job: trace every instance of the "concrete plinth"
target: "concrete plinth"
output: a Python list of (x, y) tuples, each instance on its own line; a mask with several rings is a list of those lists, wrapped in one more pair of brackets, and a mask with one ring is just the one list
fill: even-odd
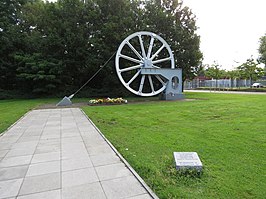
[(177, 100), (184, 99), (184, 95), (182, 94), (172, 93), (168, 94), (162, 93), (161, 95), (160, 93), (159, 99), (162, 100), (172, 101)]

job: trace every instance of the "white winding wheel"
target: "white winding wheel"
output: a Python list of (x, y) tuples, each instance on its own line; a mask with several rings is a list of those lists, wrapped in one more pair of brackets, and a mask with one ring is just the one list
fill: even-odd
[(164, 77), (159, 74), (143, 74), (141, 71), (145, 69), (155, 69), (166, 68), (173, 69), (175, 68), (174, 59), (172, 52), (169, 46), (164, 39), (159, 36), (155, 34), (150, 32), (143, 31), (132, 34), (125, 39), (123, 41), (120, 45), (117, 52), (115, 62), (116, 70), (119, 78), (122, 83), (128, 90), (137, 95), (142, 96), (153, 96), (158, 94), (165, 90), (167, 81)]

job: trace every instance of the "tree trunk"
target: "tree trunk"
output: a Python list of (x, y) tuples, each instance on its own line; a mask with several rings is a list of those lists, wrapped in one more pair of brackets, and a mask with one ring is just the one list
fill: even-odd
[(184, 92), (184, 84), (185, 80), (182, 80), (182, 92)]

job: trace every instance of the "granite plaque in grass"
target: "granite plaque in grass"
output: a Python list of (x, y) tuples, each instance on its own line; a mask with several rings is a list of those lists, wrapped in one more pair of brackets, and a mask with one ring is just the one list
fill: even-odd
[(174, 152), (174, 156), (176, 167), (177, 170), (194, 169), (198, 171), (201, 171), (202, 169), (202, 164), (200, 159), (197, 153), (195, 152)]

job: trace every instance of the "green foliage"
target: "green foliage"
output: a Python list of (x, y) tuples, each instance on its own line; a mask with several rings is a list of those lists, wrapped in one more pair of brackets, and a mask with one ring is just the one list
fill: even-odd
[(240, 79), (241, 77), (241, 73), (239, 69), (234, 69), (236, 70), (227, 71), (227, 75), (226, 76), (232, 79)]
[(0, 88), (5, 89), (13, 89), (16, 83), (16, 75), (15, 77), (16, 66), (14, 62), (13, 53), (17, 52), (23, 44), (21, 44), (21, 36), (17, 30), (17, 26), (21, 21), (18, 15), (19, 15), (21, 8), (28, 0), (2, 0), (0, 3), (0, 60)]
[[(1, 8), (0, 23), (1, 44), (0, 49), (0, 88), (8, 90), (12, 89), (23, 90), (28, 93), (43, 94), (54, 94), (65, 91), (72, 93), (80, 87), (91, 76), (97, 71), (98, 67), (104, 63), (117, 49), (122, 40), (127, 36), (135, 31), (150, 30), (164, 37), (171, 47), (175, 55), (176, 65), (184, 70), (184, 79), (193, 76), (203, 56), (199, 50), (199, 37), (196, 33), (195, 17), (189, 8), (183, 7), (182, 2), (177, 0), (166, 1), (150, 0), (152, 1), (132, 0), (59, 0), (55, 3), (39, 0), (5, 0), (0, 3)], [(114, 62), (110, 62), (108, 66), (88, 85), (87, 89), (114, 90), (127, 94), (127, 92), (119, 81), (114, 66)]]
[(262, 64), (263, 62), (265, 66), (264, 69), (264, 74), (266, 77), (266, 33), (265, 35), (261, 37), (259, 42), (260, 42), (259, 48), (259, 52), (260, 56), (259, 60)]
[(205, 74), (206, 76), (214, 79), (220, 79), (223, 75), (223, 71), (221, 70), (221, 66), (219, 64), (215, 63), (214, 64), (206, 69)]
[(259, 67), (258, 68), (258, 63), (252, 58), (248, 59), (246, 59), (248, 60), (237, 68), (240, 70), (241, 77), (245, 78), (249, 78), (252, 83), (252, 80), (256, 80), (263, 75), (263, 69)]
[(212, 78), (216, 80), (216, 89), (217, 87), (217, 83), (218, 79), (219, 79), (226, 76), (226, 71), (221, 69), (221, 66), (215, 62), (214, 63), (214, 64), (206, 69), (205, 73), (206, 77)]
[[(55, 63), (59, 60), (53, 60), (53, 58), (48, 59), (50, 58), (42, 59), (44, 58), (41, 54), (35, 53), (31, 54), (33, 55), (16, 55), (15, 58), (17, 60), (18, 64), (17, 73), (17, 77), (21, 79), (21, 83), (23, 88), (30, 89), (25, 91), (31, 92), (35, 94), (48, 94), (53, 93), (57, 86), (61, 83), (59, 78), (62, 72), (60, 67), (58, 66), (61, 66), (61, 62)], [(27, 85), (29, 86), (24, 86)]]

